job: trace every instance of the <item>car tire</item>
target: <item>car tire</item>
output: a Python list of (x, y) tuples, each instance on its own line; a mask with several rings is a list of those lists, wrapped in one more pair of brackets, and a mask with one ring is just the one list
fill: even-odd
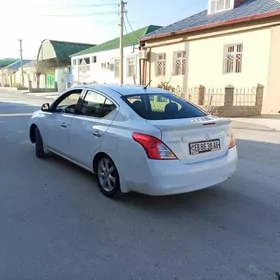
[(113, 161), (109, 156), (103, 155), (98, 161), (96, 167), (96, 175), (99, 188), (102, 194), (104, 194), (106, 197), (113, 198), (121, 197), (124, 194), (121, 192), (119, 174), (117, 169)]
[(48, 155), (45, 153), (43, 141), (41, 135), (41, 134), (38, 128), (36, 126), (35, 133), (35, 153), (37, 158), (44, 158)]

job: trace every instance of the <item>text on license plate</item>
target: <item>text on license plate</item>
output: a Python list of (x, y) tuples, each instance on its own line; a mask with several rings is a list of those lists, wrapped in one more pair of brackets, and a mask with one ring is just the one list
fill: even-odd
[(189, 145), (190, 155), (194, 155), (207, 152), (215, 151), (220, 150), (220, 140), (218, 139), (213, 139), (213, 140), (197, 142), (189, 143)]

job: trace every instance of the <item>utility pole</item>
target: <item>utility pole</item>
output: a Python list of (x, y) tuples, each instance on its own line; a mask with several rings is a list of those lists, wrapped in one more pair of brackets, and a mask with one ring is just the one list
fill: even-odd
[(21, 71), (21, 85), (23, 88), (24, 84), (24, 80), (23, 65), (23, 57), (22, 52), (23, 54), (22, 43), (22, 39), (19, 39), (20, 49), (19, 48), (20, 55)]
[(122, 0), (120, 2), (120, 47), (120, 63), (119, 67), (120, 75), (120, 83), (122, 86), (123, 82), (124, 64), (123, 45), (124, 21), (125, 6), (127, 3)]

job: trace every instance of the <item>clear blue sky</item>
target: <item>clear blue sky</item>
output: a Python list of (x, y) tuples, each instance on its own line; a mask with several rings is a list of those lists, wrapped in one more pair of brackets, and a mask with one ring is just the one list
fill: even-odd
[[(35, 58), (41, 41), (45, 39), (50, 39), (66, 41), (94, 43), (100, 43), (117, 37), (119, 33), (118, 20), (118, 5), (119, 0), (26, 0), (1, 0), (1, 11), (8, 11), (1, 14), (1, 22), (7, 22), (6, 26), (1, 29), (0, 57), (17, 57), (19, 56), (17, 39), (22, 38), (24, 46), (24, 58)], [(172, 1), (152, 0), (129, 0), (127, 5), (128, 17), (134, 30), (150, 24), (159, 25), (168, 25), (207, 8), (207, 0), (176, 0)], [(129, 26), (127, 25), (128, 32), (130, 32)], [(7, 12), (12, 11), (10, 16)]]

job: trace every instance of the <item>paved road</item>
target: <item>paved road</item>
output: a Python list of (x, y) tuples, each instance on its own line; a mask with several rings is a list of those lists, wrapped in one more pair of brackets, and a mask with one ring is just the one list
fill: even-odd
[(239, 171), (232, 179), (214, 188), (179, 196), (157, 198), (133, 194), (116, 201), (107, 199), (99, 193), (93, 176), (65, 161), (54, 157), (44, 160), (35, 159), (33, 146), (29, 143), (27, 133), (29, 113), (46, 100), (33, 97), (15, 96), (1, 92), (0, 97), (0, 264), (0, 279), (11, 280), (75, 280), (79, 279), (88, 280), (157, 280), (277, 280), (275, 272), (280, 270), (280, 133), (269, 130), (263, 127), (240, 123), (233, 123), (238, 138), (239, 162)]

